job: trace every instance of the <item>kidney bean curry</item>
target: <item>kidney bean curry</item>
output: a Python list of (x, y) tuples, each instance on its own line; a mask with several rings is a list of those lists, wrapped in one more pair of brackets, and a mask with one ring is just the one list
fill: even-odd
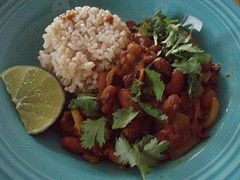
[(213, 63), (211, 56), (199, 47), (196, 39), (192, 38), (193, 27), (183, 27), (178, 20), (170, 19), (158, 11), (153, 17), (149, 18), (138, 24), (132, 21), (126, 23), (131, 33), (131, 40), (124, 51), (120, 54), (117, 60), (117, 64), (108, 71), (101, 73), (98, 82), (98, 87), (99, 91), (95, 94), (80, 94), (71, 100), (68, 106), (64, 110), (62, 117), (59, 122), (60, 130), (63, 136), (62, 141), (63, 146), (72, 152), (80, 154), (86, 160), (92, 163), (97, 163), (104, 160), (119, 164), (122, 168), (132, 167), (136, 166), (141, 172), (143, 179), (146, 179), (146, 174), (153, 167), (160, 162), (176, 159), (191, 149), (200, 142), (208, 137), (208, 130), (215, 122), (217, 118), (219, 107), (219, 102), (216, 93), (216, 87), (217, 79), (220, 69), (220, 65)]

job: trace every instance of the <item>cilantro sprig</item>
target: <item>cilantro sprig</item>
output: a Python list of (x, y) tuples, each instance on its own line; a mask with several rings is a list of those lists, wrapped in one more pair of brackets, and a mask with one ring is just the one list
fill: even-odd
[(201, 69), (202, 69), (200, 62), (199, 64), (198, 61), (195, 59), (192, 58), (186, 61), (178, 62), (177, 61), (172, 64), (172, 66), (176, 68), (178, 70), (186, 74), (199, 74), (201, 73)]
[(123, 137), (119, 137), (116, 142), (115, 147), (116, 150), (115, 155), (118, 157), (119, 163), (125, 164), (129, 164), (132, 167), (136, 166), (139, 170), (142, 176), (143, 180), (146, 180), (146, 174), (161, 160), (165, 157), (162, 153), (169, 147), (170, 143), (170, 142), (166, 141), (162, 141), (160, 142), (155, 138), (151, 136), (144, 136), (141, 141), (132, 145), (124, 138)]
[(159, 120), (166, 120), (167, 118), (167, 116), (158, 108), (154, 108), (151, 104), (147, 103), (146, 103), (139, 101), (139, 104), (142, 109), (149, 115)]
[(114, 112), (113, 115), (113, 120), (112, 129), (124, 128), (125, 127), (138, 115), (139, 111), (134, 110), (132, 107), (128, 107), (128, 108), (119, 109)]
[(195, 74), (189, 74), (188, 77), (188, 95), (189, 93), (190, 97), (193, 97), (197, 95), (199, 91), (199, 89), (201, 85), (201, 77), (199, 75)]
[(145, 71), (150, 81), (151, 86), (155, 94), (156, 98), (158, 101), (162, 99), (162, 97), (164, 90), (164, 84), (161, 80), (160, 78), (160, 74), (157, 72), (153, 70), (146, 68), (145, 67)]
[(105, 143), (107, 138), (107, 134), (105, 128), (105, 127), (107, 120), (105, 117), (102, 117), (96, 120), (87, 119), (87, 120), (83, 122), (83, 126), (82, 129), (83, 133), (80, 140), (81, 140), (81, 144), (84, 148), (89, 149), (90, 149), (96, 144), (94, 143), (98, 143), (101, 148), (104, 143)]
[(97, 97), (95, 95), (89, 94), (79, 94), (77, 98), (71, 101), (68, 107), (72, 109), (79, 108), (84, 115), (89, 116), (95, 116), (99, 110), (100, 109), (99, 105), (97, 101)]
[(158, 44), (158, 41), (161, 41), (166, 37), (167, 33), (166, 35), (167, 28), (169, 24), (177, 24), (178, 22), (178, 20), (173, 20), (162, 14), (161, 11), (158, 11), (153, 17), (147, 18), (144, 21), (141, 26), (137, 28), (137, 29), (140, 34), (153, 37), (154, 41), (154, 44)]
[[(139, 106), (149, 115), (159, 120), (163, 120), (167, 119), (167, 116), (158, 108), (154, 108), (151, 104), (143, 102), (140, 99), (141, 93), (142, 95), (141, 88), (143, 84), (141, 81), (137, 80), (135, 80), (132, 85), (130, 90), (131, 90), (132, 97), (130, 97), (134, 102), (138, 102)], [(164, 84), (161, 80), (160, 78), (160, 74), (153, 70), (146, 68), (145, 71), (147, 75), (150, 82), (150, 87), (147, 87), (148, 90), (153, 90), (155, 94), (157, 100), (161, 100), (164, 90)]]
[(176, 61), (171, 65), (174, 67), (178, 70), (188, 75), (188, 94), (191, 96), (196, 96), (198, 93), (199, 88), (201, 85), (201, 76), (202, 64), (208, 63), (211, 57), (210, 55), (206, 53), (201, 53), (203, 54), (196, 54), (189, 59), (187, 60), (180, 61)]
[(139, 80), (135, 80), (132, 85), (130, 89), (132, 94), (134, 94), (133, 98), (132, 96), (131, 99), (135, 102), (137, 102), (141, 95), (141, 88), (143, 84), (143, 82)]

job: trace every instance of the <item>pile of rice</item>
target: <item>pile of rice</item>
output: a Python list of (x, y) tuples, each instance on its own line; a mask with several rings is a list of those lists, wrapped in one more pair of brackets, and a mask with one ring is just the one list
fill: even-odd
[(126, 25), (117, 15), (113, 15), (107, 10), (100, 9), (95, 7), (83, 6), (85, 7), (77, 7), (73, 10), (69, 10), (65, 13), (55, 18), (52, 24), (47, 27), (43, 36), (44, 42), (43, 46), (44, 50), (39, 51), (39, 59), (43, 68), (56, 74), (66, 91), (73, 93), (76, 92), (92, 92), (97, 91), (97, 81), (100, 73), (111, 68), (116, 62), (116, 57), (128, 43), (129, 32)]

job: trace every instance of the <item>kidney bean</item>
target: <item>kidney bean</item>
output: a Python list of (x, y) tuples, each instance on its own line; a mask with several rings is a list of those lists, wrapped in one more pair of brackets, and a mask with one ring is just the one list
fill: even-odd
[(190, 109), (191, 109), (192, 105), (193, 107), (193, 102), (188, 95), (184, 93), (185, 94), (182, 94), (180, 102), (181, 110), (182, 111), (186, 111)]
[(124, 84), (126, 87), (130, 87), (132, 83), (134, 80), (134, 78), (132, 74), (130, 74), (123, 76), (123, 80), (122, 78)]
[(107, 85), (106, 77), (107, 77), (108, 72), (104, 72), (100, 74), (98, 81), (98, 85), (99, 93), (101, 94), (106, 87)]
[(62, 118), (61, 118), (60, 122), (61, 132), (64, 134), (74, 134), (74, 122), (70, 111), (65, 111)]
[(112, 85), (108, 85), (103, 91), (100, 97), (101, 102), (102, 101), (106, 101), (114, 97), (115, 96), (118, 89), (118, 88)]
[(154, 130), (155, 119), (147, 117), (145, 117), (141, 119), (141, 131), (143, 135), (152, 134)]
[(161, 47), (163, 46), (157, 45), (152, 45), (149, 49), (153, 51), (155, 53), (156, 53), (163, 48)]
[(110, 85), (106, 87), (103, 91), (99, 98), (100, 103), (101, 101), (102, 106), (101, 111), (104, 113), (109, 113), (113, 111), (116, 107), (116, 97), (118, 92), (118, 88), (114, 86)]
[(169, 77), (171, 77), (172, 73), (172, 68), (168, 62), (163, 58), (160, 58), (160, 60), (155, 62), (154, 65), (155, 70), (158, 71), (158, 72), (163, 74)]
[(201, 104), (204, 109), (206, 109), (210, 108), (212, 100), (212, 98), (216, 96), (216, 93), (212, 90), (207, 90), (204, 94), (201, 100)]
[(114, 76), (116, 75), (117, 69), (118, 68), (114, 67), (107, 73), (105, 80), (106, 78), (106, 84), (107, 86), (112, 84), (113, 82)]
[(103, 156), (104, 158), (104, 147), (101, 147), (97, 144), (96, 144), (92, 147), (91, 152), (98, 157), (102, 158)]
[(87, 161), (93, 164), (95, 164), (99, 162), (100, 162), (101, 158), (98, 157), (92, 154), (92, 153), (87, 152), (83, 154), (83, 158)]
[(84, 153), (86, 150), (87, 152), (87, 150), (81, 147), (79, 137), (67, 136), (66, 136), (62, 138), (62, 143), (64, 147), (72, 152), (77, 153)]
[(140, 110), (140, 108), (138, 104), (130, 99), (131, 94), (130, 91), (124, 88), (122, 88), (118, 94), (118, 100), (119, 104), (122, 108), (126, 108), (130, 106), (132, 106), (134, 109), (139, 110)]
[(118, 163), (118, 159), (116, 155), (115, 154), (115, 148), (114, 147), (110, 147), (108, 150), (108, 154), (107, 155), (109, 160), (115, 163)]
[(153, 44), (152, 43), (150, 39), (148, 36), (137, 36), (134, 38), (135, 42), (136, 42), (141, 45), (148, 47), (149, 47)]
[(201, 105), (198, 97), (194, 102), (194, 109), (195, 113), (194, 111), (194, 116), (193, 120), (196, 121), (198, 121), (200, 115), (201, 107), (200, 108)]
[(150, 63), (158, 57), (155, 55), (145, 55), (144, 57), (143, 55), (142, 62), (145, 64), (149, 64)]
[(169, 135), (174, 133), (174, 129), (173, 126), (170, 126), (168, 125), (166, 126), (158, 132), (155, 136), (159, 141), (165, 140), (169, 140)]
[(170, 82), (166, 85), (166, 89), (165, 89), (167, 94), (171, 95), (172, 94), (179, 94), (182, 90), (184, 86), (185, 82), (185, 78), (184, 74), (180, 72), (175, 69), (172, 73), (172, 76)]
[(128, 63), (132, 64), (133, 66), (136, 62), (137, 58), (137, 56), (132, 55), (134, 54), (129, 53), (126, 55)]
[(120, 65), (124, 65), (124, 64), (128, 63), (128, 61), (127, 56), (122, 56), (120, 59)]
[(139, 45), (136, 43), (129, 43), (127, 47), (128, 52), (134, 56), (138, 56), (137, 57), (142, 54), (142, 50), (140, 46), (141, 45)]
[(141, 121), (139, 119), (135, 119), (130, 122), (132, 123), (129, 123), (124, 129), (123, 127), (122, 133), (125, 138), (132, 142), (137, 139), (141, 137), (142, 133), (141, 125)]
[(127, 52), (129, 51), (125, 50), (121, 52), (119, 56), (119, 59), (121, 59), (127, 55), (129, 53)]
[(135, 30), (136, 24), (134, 21), (127, 21), (126, 24), (128, 28), (132, 33), (137, 32), (136, 28)]
[(212, 65), (212, 60), (211, 60), (207, 63), (202, 65), (202, 70), (205, 72), (209, 71), (211, 69)]
[(132, 69), (133, 65), (127, 62), (126, 63), (122, 65), (120, 69), (117, 71), (117, 75), (119, 76), (123, 76), (127, 74), (131, 74), (132, 73)]
[(180, 103), (181, 101), (178, 95), (174, 94), (171, 95), (164, 101), (163, 106), (163, 108), (162, 106), (164, 112), (168, 114), (174, 114), (180, 107)]

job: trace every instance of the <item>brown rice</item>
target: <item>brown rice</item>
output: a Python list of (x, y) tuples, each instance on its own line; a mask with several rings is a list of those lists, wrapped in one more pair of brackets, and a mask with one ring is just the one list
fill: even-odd
[(43, 34), (44, 43), (43, 46), (44, 50), (40, 50), (38, 59), (40, 60), (42, 66), (49, 71), (53, 71), (60, 80), (66, 91), (72, 92), (88, 92), (97, 91), (97, 80), (100, 72), (110, 69), (116, 62), (116, 57), (127, 44), (129, 31), (126, 25), (117, 15), (113, 15), (107, 10), (99, 9), (95, 7), (83, 6), (85, 7), (77, 7), (73, 10), (69, 10), (65, 13), (55, 18), (52, 24), (49, 25), (45, 30), (46, 34)]

